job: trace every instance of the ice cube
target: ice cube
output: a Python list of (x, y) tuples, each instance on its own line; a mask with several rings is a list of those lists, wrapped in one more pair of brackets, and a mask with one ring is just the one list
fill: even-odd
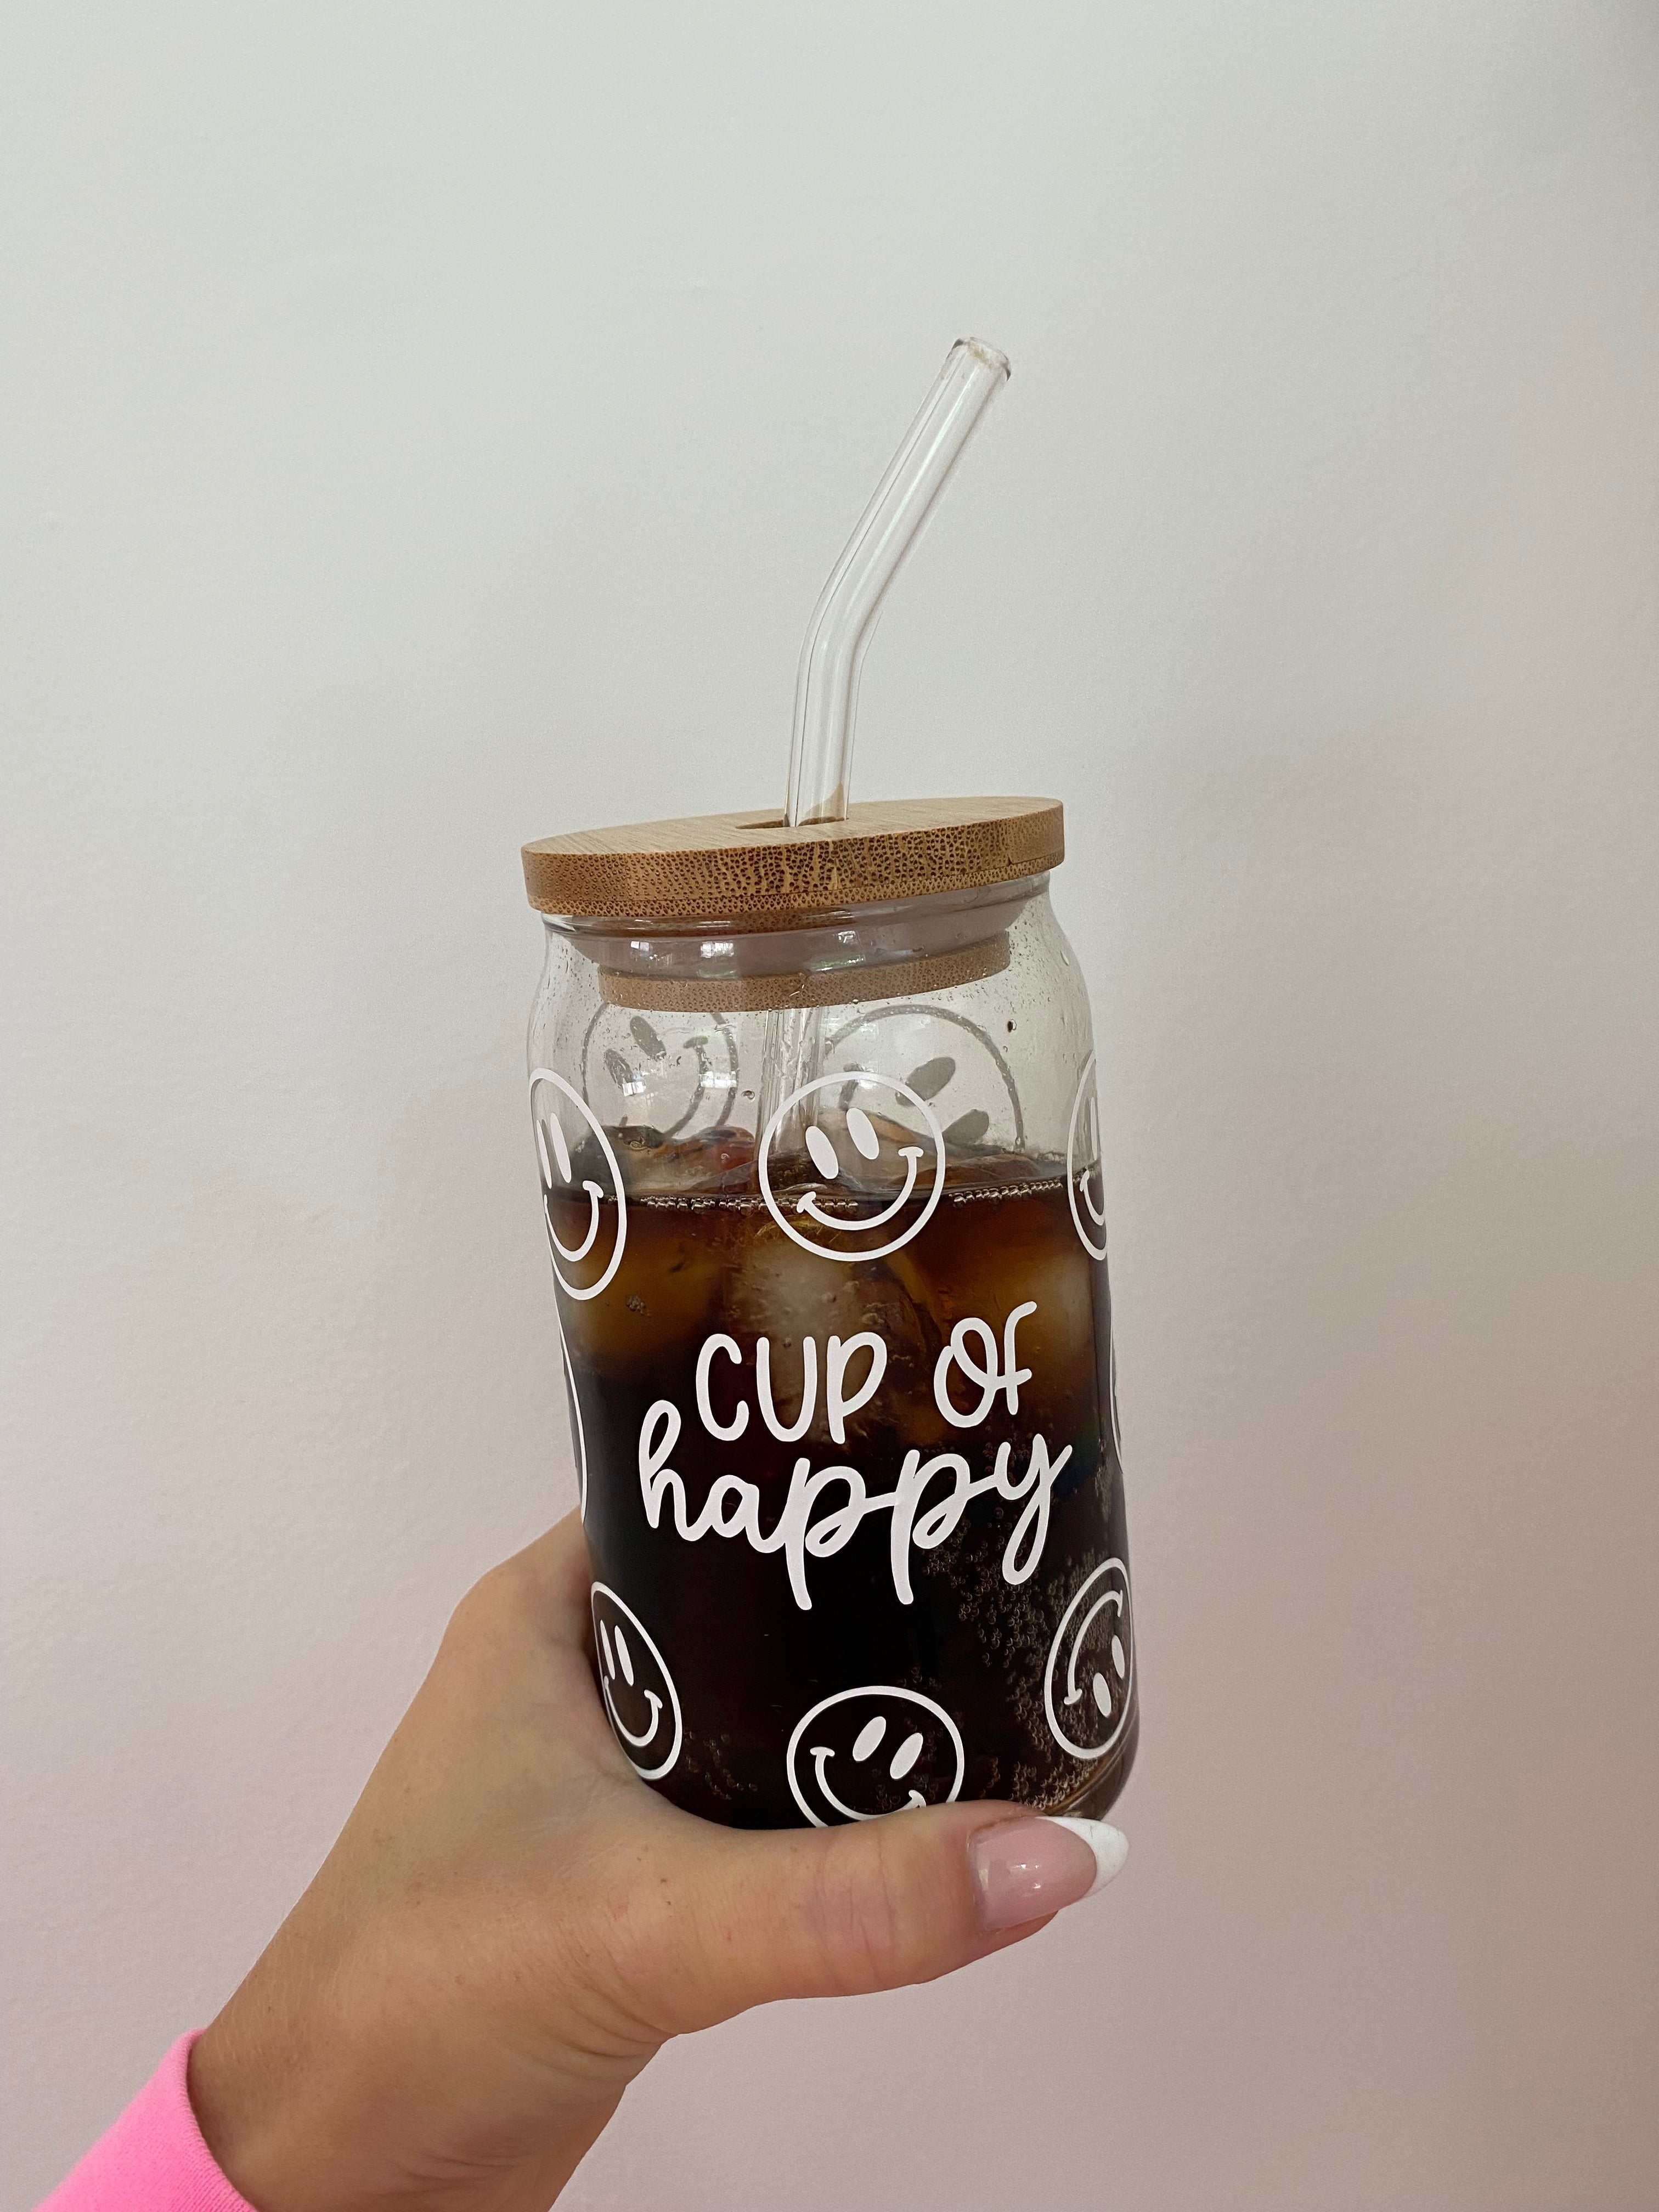
[(715, 1193), (748, 1188), (752, 1182), (754, 1139), (747, 1130), (722, 1127), (690, 1138), (665, 1140), (653, 1129), (611, 1131), (629, 1195)]
[[(816, 1339), (819, 1400), (807, 1436), (822, 1449), (830, 1443), (823, 1393), (830, 1338), (839, 1335), (844, 1344), (864, 1332), (876, 1334), (888, 1354), (884, 1377), (874, 1397), (847, 1422), (848, 1446), (877, 1426), (893, 1425), (898, 1408), (921, 1395), (931, 1399), (931, 1357), (920, 1319), (901, 1285), (881, 1263), (844, 1263), (799, 1248), (763, 1211), (750, 1208), (729, 1248), (729, 1271), (723, 1291), (721, 1325), (738, 1340), (750, 1360), (756, 1338), (768, 1337), (777, 1413), (788, 1424), (799, 1415), (803, 1371), (802, 1340)], [(862, 1351), (845, 1371), (848, 1394), (856, 1393), (867, 1371)]]
[(945, 1198), (924, 1236), (890, 1256), (888, 1264), (941, 1341), (947, 1341), (957, 1321), (971, 1316), (985, 1320), (1000, 1340), (1006, 1317), (1018, 1304), (1034, 1301), (1036, 1308), (1017, 1325), (1016, 1358), (1034, 1375), (1029, 1391), (1073, 1388), (1091, 1373), (1096, 1353), (1092, 1263), (1074, 1234), (1062, 1193), (1022, 1194), (1017, 1182), (1002, 1196)]
[(667, 1388), (675, 1368), (693, 1359), (701, 1338), (719, 1325), (715, 1316), (724, 1263), (721, 1209), (645, 1201), (629, 1205), (623, 1260), (605, 1290), (589, 1300), (561, 1299), (562, 1318), (575, 1359), (608, 1379), (635, 1380), (660, 1373)]
[[(749, 1336), (767, 1335), (774, 1344), (796, 1346), (807, 1334), (817, 1338), (821, 1353), (831, 1333), (848, 1338), (862, 1329), (869, 1300), (856, 1268), (799, 1248), (764, 1212), (747, 1208), (743, 1235), (734, 1243), (732, 1273), (725, 1293), (725, 1311), (734, 1333)], [(793, 1360), (786, 1371), (799, 1371)]]

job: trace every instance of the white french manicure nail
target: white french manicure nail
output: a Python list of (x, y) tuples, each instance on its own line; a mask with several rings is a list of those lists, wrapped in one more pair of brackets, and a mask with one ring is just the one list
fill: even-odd
[(1093, 1854), (1097, 1869), (1096, 1879), (1085, 1895), (1095, 1895), (1123, 1869), (1128, 1853), (1128, 1841), (1125, 1833), (1105, 1821), (1048, 1815), (1054, 1824), (1069, 1830), (1088, 1845)]

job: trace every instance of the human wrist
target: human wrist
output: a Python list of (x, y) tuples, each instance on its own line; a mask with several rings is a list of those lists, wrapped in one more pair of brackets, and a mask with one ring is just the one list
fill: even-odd
[(233, 2185), (258, 2212), (345, 2212), (359, 2181), (363, 2145), (348, 2146), (338, 2142), (336, 2112), (330, 2107), (350, 2103), (346, 2070), (327, 2033), (288, 2037), (272, 2033), (273, 2022), (252, 2018), (240, 1993), (196, 2042), (188, 2058), (187, 2088), (197, 2124), (215, 2161)]
[[(447, 2116), (416, 2037), (388, 2036), (344, 2019), (281, 2014), (256, 2000), (257, 1973), (198, 2040), (190, 2055), (187, 2086), (198, 2126), (220, 2171), (256, 2212), (545, 2212), (614, 2112), (621, 2091), (599, 2090), (559, 2118), (522, 2156), (503, 2146), (477, 2143), (459, 2112)], [(428, 2051), (440, 2081), (452, 2073), (438, 2052)]]

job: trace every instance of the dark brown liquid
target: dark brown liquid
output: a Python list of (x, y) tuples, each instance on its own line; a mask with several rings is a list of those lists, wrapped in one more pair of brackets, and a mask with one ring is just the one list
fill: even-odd
[[(926, 1225), (884, 1257), (844, 1261), (799, 1249), (756, 1191), (745, 1139), (720, 1137), (684, 1152), (684, 1192), (629, 1191), (622, 1261), (596, 1297), (560, 1296), (594, 1576), (599, 1676), (618, 1735), (641, 1772), (686, 1809), (740, 1827), (829, 1822), (960, 1796), (1103, 1810), (1127, 1776), (1137, 1727), (1123, 1489), (1111, 1403), (1110, 1305), (1105, 1267), (1083, 1249), (1057, 1164), (1001, 1157), (954, 1160)], [(578, 1291), (599, 1279), (617, 1244), (617, 1206), (586, 1194), (580, 1158), (568, 1186), (548, 1194), (549, 1226), (568, 1255), (558, 1271)], [(830, 1434), (830, 1346), (869, 1333), (886, 1348), (880, 1386)], [(936, 1399), (937, 1369), (961, 1322), (969, 1368), (947, 1358), (945, 1390), (960, 1414), (988, 1407), (977, 1425), (953, 1425)], [(855, 1399), (873, 1361), (867, 1346), (852, 1353), (840, 1376), (842, 1402)], [(716, 1333), (730, 1340), (705, 1357), (707, 1413), (734, 1437), (712, 1436), (698, 1408), (698, 1355)], [(799, 1438), (778, 1438), (801, 1411), (811, 1339), (814, 1410)], [(1010, 1315), (1029, 1304), (1013, 1329), (1016, 1408), (1000, 1362)], [(880, 1234), (898, 1240), (927, 1203), (918, 1192)], [(768, 1344), (772, 1425), (763, 1414), (757, 1351)], [(858, 1199), (825, 1200), (832, 1222), (856, 1220)], [(807, 1225), (831, 1249), (860, 1232)], [(798, 1188), (812, 1172), (804, 1160), (774, 1186)]]

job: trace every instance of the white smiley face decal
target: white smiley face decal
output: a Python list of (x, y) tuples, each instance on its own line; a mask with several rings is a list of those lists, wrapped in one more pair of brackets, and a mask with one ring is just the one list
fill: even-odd
[(662, 1652), (632, 1609), (613, 1590), (597, 1582), (592, 1586), (591, 1602), (602, 1693), (608, 1717), (626, 1757), (641, 1779), (653, 1781), (666, 1774), (677, 1761), (683, 1742), (683, 1720), (678, 1694)]
[[(945, 1170), (945, 1147), (939, 1124), (926, 1100), (907, 1083), (857, 1069), (822, 1076), (788, 1096), (768, 1123), (760, 1147), (758, 1170), (763, 1195), (774, 1220), (795, 1243), (819, 1255), (853, 1264), (884, 1257), (907, 1243), (925, 1226), (939, 1201)], [(773, 1150), (780, 1132), (795, 1107), (829, 1091), (848, 1095), (841, 1116), (850, 1158), (845, 1161), (828, 1130), (814, 1122), (804, 1130), (806, 1152), (823, 1183), (811, 1183), (802, 1196), (778, 1198), (770, 1180)], [(872, 1210), (860, 1210), (857, 1203), (825, 1206), (822, 1189), (857, 1177), (860, 1164), (875, 1164), (884, 1150), (884, 1138), (870, 1115), (896, 1099), (924, 1121), (928, 1139), (896, 1144), (895, 1157), (902, 1162), (896, 1194), (884, 1204), (872, 1200)], [(917, 1212), (893, 1237), (883, 1237), (925, 1182), (927, 1195)], [(837, 1241), (823, 1242), (800, 1228), (803, 1219)], [(900, 1116), (899, 1133), (905, 1133), (909, 1116)]]
[(1096, 1056), (1091, 1053), (1079, 1079), (1068, 1123), (1066, 1152), (1067, 1193), (1073, 1224), (1085, 1247), (1093, 1258), (1103, 1261), (1107, 1257), (1103, 1176), (1101, 1163), (1100, 1122), (1095, 1079)]
[(1050, 1731), (1062, 1747), (1077, 1758), (1091, 1760), (1105, 1756), (1118, 1741), (1128, 1717), (1133, 1680), (1133, 1637), (1128, 1575), (1123, 1560), (1113, 1557), (1088, 1575), (1067, 1607), (1050, 1649), (1044, 1680), (1045, 1712)]
[(793, 1797), (809, 1822), (818, 1827), (877, 1818), (889, 1813), (955, 1801), (965, 1778), (965, 1753), (960, 1731), (943, 1706), (920, 1692), (895, 1686), (872, 1685), (837, 1692), (809, 1710), (792, 1733), (787, 1756), (787, 1778)]
[[(626, 1239), (626, 1200), (620, 1168), (614, 1149), (596, 1115), (570, 1083), (552, 1070), (537, 1069), (530, 1079), (531, 1105), (543, 1191), (544, 1210), (556, 1279), (568, 1296), (580, 1301), (592, 1298), (606, 1288), (621, 1264)], [(583, 1228), (575, 1166), (561, 1118), (561, 1100), (568, 1102), (596, 1144), (606, 1178), (603, 1182), (585, 1173), (579, 1187), (587, 1211)], [(555, 1222), (555, 1211), (569, 1202), (581, 1232), (569, 1244), (562, 1240)], [(566, 1270), (603, 1264), (595, 1279), (579, 1285)], [(613, 1206), (614, 1225), (608, 1253), (599, 1248)]]
[(825, 1049), (825, 1066), (838, 1066), (876, 1055), (890, 1066), (908, 1066), (905, 1083), (936, 1112), (947, 1147), (969, 1149), (993, 1143), (1018, 1153), (1025, 1150), (1026, 1137), (1021, 1098), (1007, 1057), (985, 1027), (952, 1009), (902, 1001), (864, 1013), (833, 1036)]
[(684, 1139), (724, 1124), (738, 1090), (738, 1048), (730, 1024), (718, 1013), (678, 1021), (606, 1005), (595, 1012), (583, 1040), (580, 1071), (585, 1094), (613, 1127), (652, 1130), (659, 1143)]

